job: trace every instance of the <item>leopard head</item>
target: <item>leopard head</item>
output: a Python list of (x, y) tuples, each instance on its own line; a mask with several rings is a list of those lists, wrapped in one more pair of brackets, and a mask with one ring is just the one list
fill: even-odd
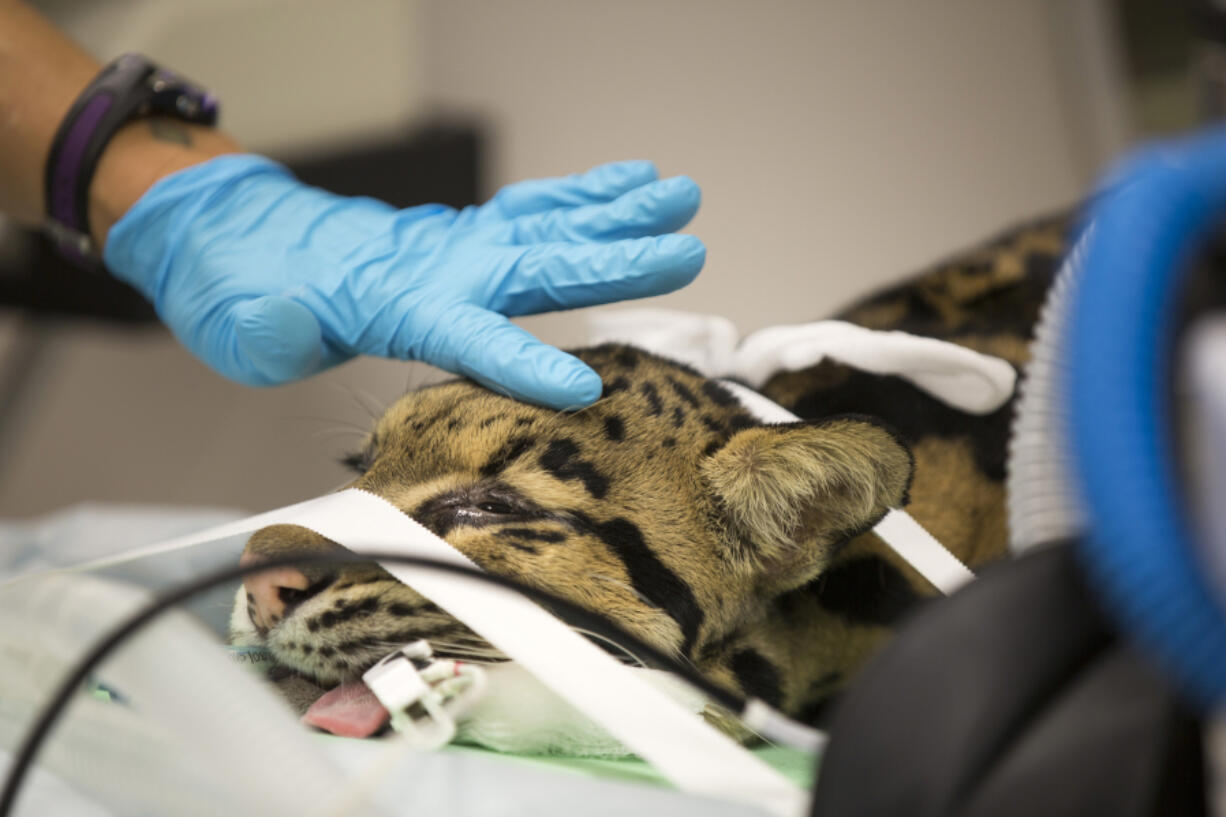
[[(535, 585), (600, 614), (659, 648), (702, 666), (708, 648), (762, 617), (773, 599), (818, 577), (845, 542), (869, 528), (891, 507), (903, 504), (913, 468), (910, 452), (888, 429), (864, 417), (836, 417), (813, 423), (767, 426), (752, 418), (726, 388), (684, 366), (627, 346), (607, 345), (575, 353), (602, 375), (603, 398), (582, 411), (558, 412), (518, 402), (461, 379), (406, 394), (382, 415), (353, 464), (360, 473), (352, 486), (378, 494), (442, 537), (487, 571)], [(279, 571), (240, 595), (235, 627), (268, 646), (280, 662), (327, 685), (353, 679), (393, 648), (426, 637), (440, 655), (494, 657), (489, 644), (373, 563)], [(249, 541), (244, 559), (264, 560), (340, 547), (301, 527), (278, 525), (259, 530)]]

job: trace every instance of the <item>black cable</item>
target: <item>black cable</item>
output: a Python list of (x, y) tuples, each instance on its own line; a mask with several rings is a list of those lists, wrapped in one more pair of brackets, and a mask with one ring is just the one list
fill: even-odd
[(334, 563), (385, 562), (404, 564), (469, 577), (515, 591), (549, 608), (571, 625), (588, 629), (622, 647), (659, 668), (679, 676), (727, 709), (740, 714), (748, 701), (717, 686), (690, 667), (624, 630), (612, 621), (553, 594), (503, 576), (487, 573), (468, 566), (424, 557), (387, 553), (337, 553), (292, 556), (219, 570), (164, 592), (101, 639), (69, 672), (26, 735), (10, 767), (0, 798), (0, 817), (10, 815), (22, 782), (57, 719), (97, 665), (120, 645), (159, 614), (199, 593), (249, 574), (279, 567)]

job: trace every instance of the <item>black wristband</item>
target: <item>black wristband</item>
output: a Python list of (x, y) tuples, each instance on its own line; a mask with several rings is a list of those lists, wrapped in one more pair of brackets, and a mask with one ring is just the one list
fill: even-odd
[(133, 117), (150, 114), (164, 114), (197, 124), (212, 125), (217, 121), (218, 103), (212, 95), (135, 54), (126, 54), (109, 63), (78, 97), (57, 130), (48, 155), (44, 183), (48, 231), (63, 253), (78, 264), (93, 266), (97, 263), (88, 221), (88, 192), (98, 161), (105, 147), (120, 127)]

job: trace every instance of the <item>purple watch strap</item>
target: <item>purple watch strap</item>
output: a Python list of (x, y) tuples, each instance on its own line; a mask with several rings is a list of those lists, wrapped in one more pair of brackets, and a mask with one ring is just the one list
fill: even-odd
[(51, 186), (51, 199), (49, 203), (49, 215), (61, 224), (79, 232), (86, 231), (86, 225), (80, 222), (76, 209), (76, 192), (78, 177), (88, 144), (99, 124), (114, 102), (110, 94), (91, 99), (74, 122), (64, 142), (53, 170)]

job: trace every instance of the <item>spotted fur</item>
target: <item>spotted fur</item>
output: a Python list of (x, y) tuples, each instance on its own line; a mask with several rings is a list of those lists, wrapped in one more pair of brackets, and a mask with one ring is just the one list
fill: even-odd
[[(388, 409), (350, 464), (362, 472), (353, 485), (381, 495), (464, 552), (485, 570), (534, 584), (611, 618), (630, 632), (686, 660), (717, 683), (812, 718), (917, 601), (935, 592), (869, 530), (889, 508), (904, 506), (970, 566), (1000, 557), (1005, 544), (1003, 457), (1012, 404), (984, 417), (964, 415), (896, 377), (870, 375), (829, 361), (770, 379), (762, 392), (806, 419), (803, 423), (767, 427), (748, 415), (724, 387), (677, 363), (625, 346), (607, 345), (576, 353), (603, 377), (603, 398), (580, 412), (556, 412), (514, 401), (462, 379), (407, 394)], [(1056, 219), (1027, 226), (847, 309), (839, 317), (873, 328), (900, 329), (942, 338), (1022, 364), (1041, 300), (1064, 248), (1065, 220)], [(490, 659), (500, 657), (475, 634), (373, 564), (341, 568), (306, 567), (310, 587), (289, 592), (282, 619), (263, 623), (256, 635), (283, 663), (328, 684), (354, 678), (397, 644), (428, 637), (440, 654)], [(272, 526), (253, 535), (247, 553), (262, 558), (338, 547), (301, 527)]]

